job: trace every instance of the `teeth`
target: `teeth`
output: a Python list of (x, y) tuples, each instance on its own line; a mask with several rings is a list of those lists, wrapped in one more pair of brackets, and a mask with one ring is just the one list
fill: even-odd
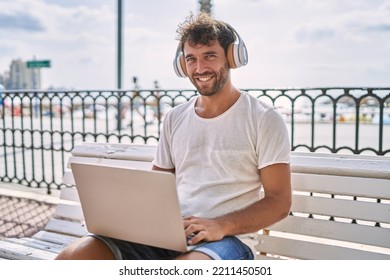
[(199, 77), (198, 79), (203, 82), (207, 81), (211, 79), (211, 77)]

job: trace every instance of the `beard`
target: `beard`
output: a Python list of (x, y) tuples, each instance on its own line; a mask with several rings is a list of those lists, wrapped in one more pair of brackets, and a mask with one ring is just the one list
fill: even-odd
[[(215, 81), (210, 85), (202, 86), (204, 85), (198, 84), (197, 79), (196, 80), (193, 75), (191, 79), (190, 79), (193, 84), (201, 95), (206, 96), (210, 96), (214, 95), (220, 91), (226, 84), (230, 77), (229, 67), (226, 63), (224, 66), (219, 69), (219, 71), (213, 73), (213, 80), (215, 77)], [(212, 73), (210, 73), (208, 72), (203, 75), (208, 75)]]

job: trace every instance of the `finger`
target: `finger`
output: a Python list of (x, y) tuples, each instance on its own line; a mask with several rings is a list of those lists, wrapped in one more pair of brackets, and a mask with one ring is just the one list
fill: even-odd
[(186, 229), (192, 225), (196, 225), (195, 224), (193, 220), (183, 220), (183, 225), (185, 230)]
[(189, 240), (189, 244), (191, 245), (195, 245), (201, 242), (208, 241), (212, 241), (209, 237), (208, 239), (208, 235), (207, 231), (201, 231), (192, 236), (193, 237)]
[(186, 227), (185, 228), (185, 235), (188, 236), (192, 234), (195, 234), (202, 230), (204, 228), (200, 225), (196, 224), (190, 224)]
[(192, 216), (188, 216), (190, 217), (185, 217), (183, 218), (183, 222), (184, 228), (186, 228), (193, 224), (200, 224), (202, 223), (202, 219)]
[(182, 218), (184, 219), (182, 220), (190, 220), (197, 219), (197, 217), (195, 216), (186, 216)]

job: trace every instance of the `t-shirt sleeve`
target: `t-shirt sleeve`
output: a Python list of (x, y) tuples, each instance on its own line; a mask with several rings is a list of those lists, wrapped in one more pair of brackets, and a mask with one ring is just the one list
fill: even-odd
[(155, 166), (166, 169), (171, 169), (175, 167), (172, 159), (171, 148), (170, 134), (171, 127), (170, 122), (171, 124), (171, 112), (168, 112), (164, 120), (160, 134), (160, 138), (158, 144), (156, 154), (154, 159), (152, 162)]
[(266, 114), (262, 120), (258, 125), (258, 130), (259, 132), (257, 140), (256, 149), (258, 161), (258, 168), (261, 169), (267, 166), (275, 164), (282, 163), (289, 164), (291, 160), (290, 155), (290, 150), (291, 150), (289, 138), (286, 123), (283, 117), (280, 113), (276, 108), (271, 108)]

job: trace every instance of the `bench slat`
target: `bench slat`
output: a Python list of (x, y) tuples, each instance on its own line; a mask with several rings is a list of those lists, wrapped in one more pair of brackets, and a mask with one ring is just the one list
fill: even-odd
[(71, 202), (76, 202), (79, 204), (80, 201), (78, 193), (76, 188), (74, 187), (67, 187), (62, 189), (61, 190), (60, 199), (63, 200)]
[(6, 240), (0, 240), (0, 257), (3, 258), (14, 260), (28, 260), (53, 259), (55, 258), (57, 254), (43, 250), (38, 249), (25, 246), (20, 244), (16, 244), (11, 242), (7, 242)]
[(381, 199), (390, 199), (390, 187), (389, 180), (384, 179), (380, 179), (356, 177), (346, 177), (340, 176), (318, 175), (314, 174), (292, 173), (292, 185), (294, 190), (323, 193), (331, 193), (337, 195), (343, 195), (374, 198)]
[(386, 248), (390, 248), (390, 230), (387, 228), (382, 228), (370, 226), (347, 223), (301, 217), (290, 216), (268, 228), (272, 230), (297, 234), (331, 239), (351, 242), (374, 246), (378, 246)]
[(337, 260), (345, 259), (352, 260), (386, 260), (390, 259), (390, 255), (374, 252), (363, 251), (358, 249), (348, 248), (332, 245), (321, 244), (313, 242), (273, 236), (262, 235), (260, 238), (260, 244), (256, 247), (259, 252), (265, 252), (272, 255), (275, 254), (284, 257), (299, 259), (324, 260), (328, 260), (332, 259)]
[(54, 217), (59, 218), (71, 220), (75, 220), (80, 221), (84, 220), (84, 217), (82, 209), (80, 205), (72, 205), (62, 204), (58, 204), (56, 208), (56, 210), (54, 214)]
[(73, 148), (72, 153), (73, 156), (86, 157), (90, 157), (109, 158), (114, 159), (133, 160), (151, 162), (154, 158), (156, 150), (156, 145), (148, 145), (126, 144), (122, 143), (118, 144), (100, 143), (84, 143), (81, 145), (77, 145)]
[(79, 238), (74, 236), (66, 235), (48, 231), (42, 230), (32, 236), (33, 239), (41, 240), (42, 241), (46, 241), (52, 243), (57, 244), (61, 246), (67, 245)]
[(73, 222), (64, 220), (52, 219), (47, 224), (45, 228), (46, 231), (49, 231), (79, 237), (85, 236), (88, 233), (86, 228), (85, 225), (77, 222)]
[(293, 202), (291, 210), (293, 212), (308, 213), (328, 216), (361, 220), (383, 223), (390, 223), (390, 204), (384, 204), (373, 202), (357, 201), (353, 200), (339, 199), (298, 195), (293, 195)]
[(385, 156), (370, 156), (356, 155), (334, 154), (313, 153), (305, 152), (294, 152), (291, 153), (292, 159), (292, 172), (297, 173), (324, 174), (331, 175), (355, 177), (373, 178), (390, 179), (390, 160)]
[(58, 244), (47, 242), (48, 241), (39, 240), (31, 238), (8, 238), (7, 241), (8, 242), (23, 245), (29, 247), (38, 249), (58, 254), (63, 248), (63, 246)]

